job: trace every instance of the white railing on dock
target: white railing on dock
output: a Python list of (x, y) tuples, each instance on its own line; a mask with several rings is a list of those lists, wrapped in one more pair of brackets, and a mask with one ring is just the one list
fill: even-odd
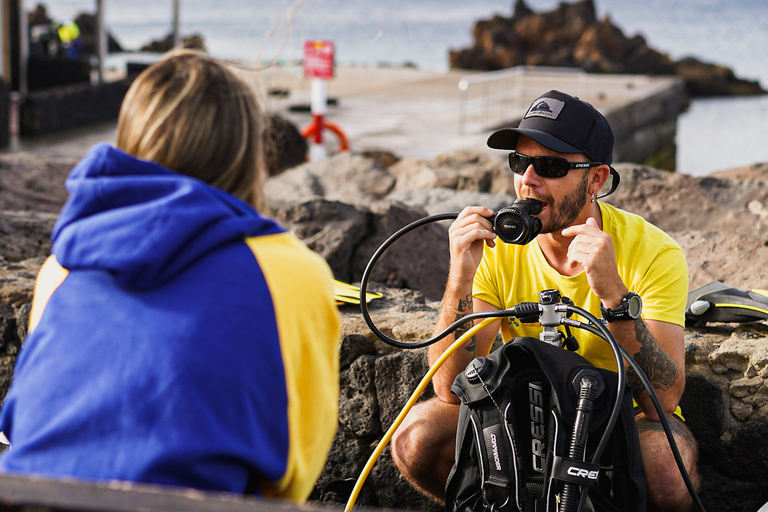
[(519, 120), (524, 114), (531, 101), (547, 90), (560, 89), (582, 98), (587, 95), (587, 73), (578, 68), (541, 67), (535, 66), (517, 66), (517, 67), (469, 75), (461, 79), (458, 84), (460, 95), (459, 130), (461, 134), (476, 133), (495, 128)]

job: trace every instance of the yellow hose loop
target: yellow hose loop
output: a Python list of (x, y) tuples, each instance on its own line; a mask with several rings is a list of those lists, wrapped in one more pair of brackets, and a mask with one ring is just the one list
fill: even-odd
[(358, 496), (367, 477), (379, 457), (395, 432), (418, 399), (437, 371), (448, 358), (460, 347), (479, 331), (488, 325), (499, 320), (495, 317), (485, 319), (475, 325), (453, 343), (440, 357), (430, 369), (424, 377), (392, 425), (377, 446), (362, 471), (355, 485), (345, 508), (345, 512), (349, 511), (353, 508)]

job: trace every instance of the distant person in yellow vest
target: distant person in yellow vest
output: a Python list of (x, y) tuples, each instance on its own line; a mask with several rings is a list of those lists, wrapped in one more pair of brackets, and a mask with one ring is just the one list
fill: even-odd
[(73, 21), (70, 21), (58, 26), (57, 30), (57, 34), (67, 57), (73, 60), (79, 59), (82, 51), (83, 42), (80, 30), (77, 24)]

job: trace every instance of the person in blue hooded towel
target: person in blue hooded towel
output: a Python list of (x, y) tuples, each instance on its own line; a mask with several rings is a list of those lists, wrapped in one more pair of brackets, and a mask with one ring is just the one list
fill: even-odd
[(259, 110), (250, 86), (222, 63), (198, 52), (183, 51), (171, 53), (138, 76), (127, 94), (118, 119), (117, 148), (99, 143), (72, 170), (66, 182), (69, 197), (52, 232), (52, 254), (42, 267), (36, 284), (28, 334), (18, 358), (12, 386), (0, 412), (0, 427), (12, 444), (0, 461), (2, 472), (95, 480), (121, 480), (256, 494), (298, 501), (306, 500), (321, 470), (337, 427), (339, 317), (333, 295), (333, 278), (327, 263), (269, 218), (259, 214), (264, 176)]

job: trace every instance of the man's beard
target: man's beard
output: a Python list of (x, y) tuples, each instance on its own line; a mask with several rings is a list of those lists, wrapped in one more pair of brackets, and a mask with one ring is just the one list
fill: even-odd
[(548, 223), (544, 225), (541, 234), (559, 231), (569, 226), (577, 219), (587, 202), (587, 193), (589, 182), (589, 173), (585, 172), (583, 177), (578, 186), (572, 193), (567, 195), (556, 205), (550, 197), (546, 199), (551, 211), (551, 217)]

